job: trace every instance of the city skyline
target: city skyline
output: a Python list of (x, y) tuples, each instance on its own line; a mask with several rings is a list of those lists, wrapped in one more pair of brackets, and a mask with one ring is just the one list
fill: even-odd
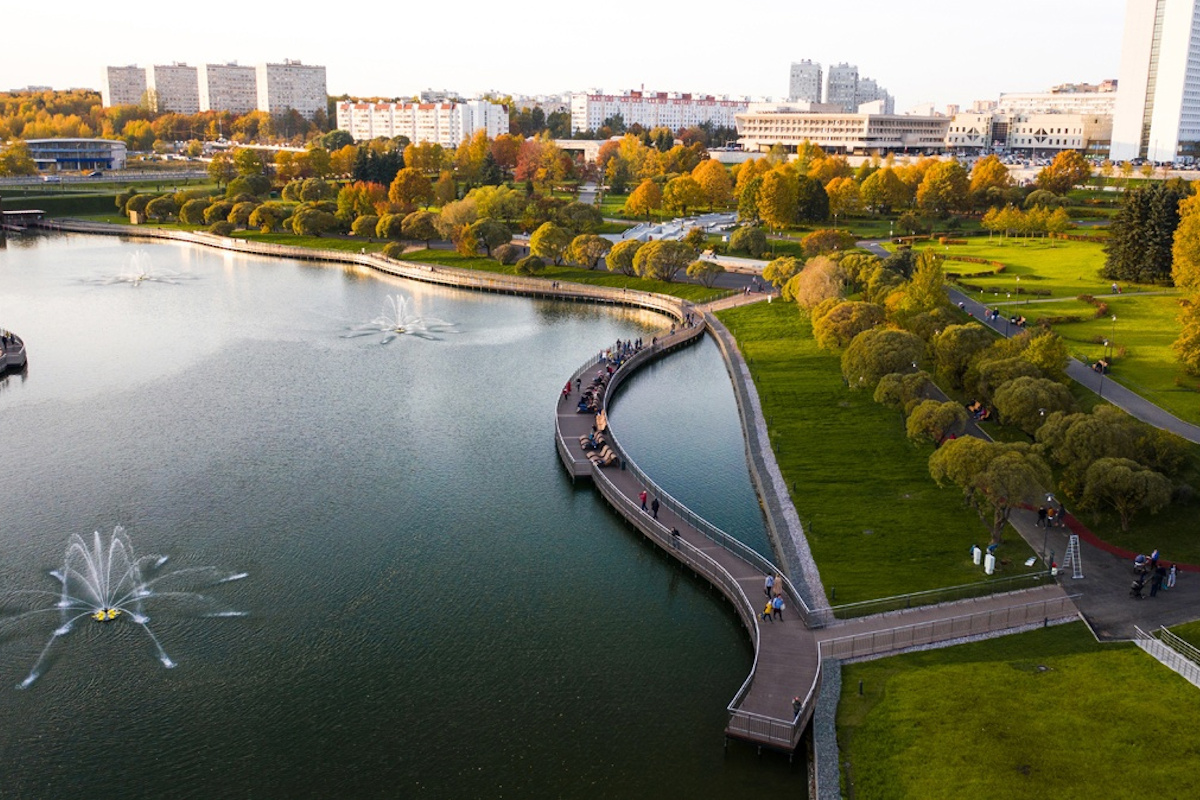
[[(826, 64), (849, 61), (890, 88), (900, 113), (920, 103), (967, 105), (975, 99), (993, 99), (1003, 92), (1042, 90), (1056, 84), (1118, 77), (1125, 0), (1063, 0), (1052, 5), (1016, 0), (1001, 13), (945, 0), (911, 0), (900, 15), (880, 0), (849, 0), (816, 16), (811, 8), (773, 1), (765, 14), (735, 16), (726, 4), (702, 0), (685, 15), (649, 7), (634, 20), (637, 30), (670, 34), (638, 36), (617, 19), (601, 20), (594, 9), (570, 9), (541, 0), (531, 0), (516, 17), (511, 9), (484, 7), (448, 29), (443, 11), (435, 7), (406, 8), (399, 25), (357, 25), (338, 35), (304, 15), (278, 14), (272, 20), (269, 38), (256, 26), (222, 26), (219, 36), (196, 36), (194, 15), (173, 6), (114, 23), (101, 7), (74, 0), (62, 0), (74, 24), (53, 34), (12, 37), (0, 83), (5, 91), (29, 85), (99, 89), (104, 66), (278, 61), (289, 58), (327, 66), (330, 95), (407, 96), (426, 88), (444, 88), (469, 96), (491, 90), (515, 94), (554, 94), (600, 87), (610, 92), (638, 89), (786, 98), (790, 63), (806, 58)], [(36, 11), (26, 5), (8, 12), (14, 29), (38, 30)], [(770, 42), (775, 30), (788, 31), (786, 48)], [(553, 20), (552, 28), (527, 23), (532, 19)], [(525, 31), (528, 35), (496, 36), (496, 31)], [(557, 43), (556, 36), (574, 42), (570, 47)]]

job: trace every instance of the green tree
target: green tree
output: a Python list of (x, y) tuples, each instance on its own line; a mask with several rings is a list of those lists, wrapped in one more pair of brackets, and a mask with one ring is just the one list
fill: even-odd
[(516, 262), (515, 268), (516, 274), (527, 275), (534, 275), (543, 271), (546, 265), (541, 258), (531, 255), (523, 258)]
[(1170, 181), (1137, 187), (1125, 192), (1119, 208), (1110, 225), (1110, 236), (1105, 246), (1106, 260), (1102, 273), (1106, 279), (1149, 283), (1167, 281), (1171, 278), (1173, 241), (1179, 222), (1179, 203), (1191, 193), (1183, 182)]
[(1200, 296), (1195, 296), (1189, 300), (1185, 300), (1179, 316), (1181, 331), (1180, 336), (1172, 343), (1172, 350), (1187, 372), (1193, 375), (1200, 375)]
[(226, 198), (234, 198), (244, 194), (259, 197), (267, 195), (271, 188), (271, 180), (264, 175), (258, 174), (254, 175), (240, 176), (229, 182), (226, 187)]
[(491, 219), (480, 219), (470, 225), (467, 229), (474, 237), (478, 244), (483, 245), (487, 256), (491, 257), (493, 248), (508, 243), (512, 241), (512, 234), (508, 227), (502, 223)]
[(379, 238), (398, 241), (404, 238), (403, 229), (403, 221), (406, 215), (398, 214), (385, 214), (379, 217), (375, 231), (375, 236)]
[(886, 167), (876, 171), (864, 180), (860, 188), (860, 194), (864, 205), (875, 213), (890, 214), (894, 209), (901, 208), (908, 203), (908, 189), (892, 168)]
[(265, 165), (260, 151), (248, 148), (237, 148), (233, 155), (233, 162), (238, 175), (242, 177), (257, 175), (263, 175), (265, 171)]
[(948, 326), (932, 340), (932, 350), (938, 373), (946, 379), (954, 389), (963, 389), (965, 375), (973, 359), (993, 342), (994, 334), (976, 321), (966, 324), (957, 324)]
[(906, 416), (912, 413), (915, 408), (927, 400), (932, 400), (934, 395), (938, 393), (928, 373), (922, 370), (915, 372), (889, 373), (881, 378), (875, 389), (873, 397), (874, 401), (882, 405), (902, 411)]
[(374, 214), (364, 214), (356, 217), (351, 225), (351, 234), (358, 237), (373, 238), (378, 225), (379, 217)]
[(839, 350), (846, 347), (858, 334), (882, 324), (884, 320), (884, 310), (882, 306), (864, 301), (851, 301), (837, 304), (825, 314), (813, 320), (813, 336), (819, 347), (829, 350)]
[(730, 237), (729, 248), (735, 252), (745, 252), (753, 258), (759, 258), (767, 249), (767, 238), (765, 232), (759, 227), (743, 226), (736, 229)]
[(763, 268), (762, 275), (763, 279), (770, 282), (777, 288), (782, 288), (794, 276), (798, 274), (803, 267), (803, 262), (791, 256), (782, 256), (771, 261)]
[(151, 219), (158, 221), (164, 221), (175, 215), (178, 211), (178, 207), (172, 196), (168, 195), (165, 195), (155, 198), (149, 201), (145, 208), (146, 215)]
[(427, 206), (433, 201), (433, 187), (428, 177), (420, 170), (411, 167), (407, 167), (398, 171), (388, 190), (388, 197), (390, 201), (407, 213), (415, 210), (418, 204)]
[(562, 207), (556, 215), (558, 224), (576, 234), (593, 234), (600, 230), (603, 225), (603, 217), (599, 209), (594, 206), (578, 202), (571, 202)]
[(821, 229), (808, 234), (801, 240), (802, 249), (806, 258), (810, 258), (827, 253), (850, 250), (855, 246), (856, 240), (854, 236), (847, 231), (835, 229)]
[(738, 221), (752, 225), (757, 225), (761, 219), (759, 208), (759, 200), (762, 183), (762, 176), (756, 176), (749, 180), (742, 190), (738, 194)]
[(402, 217), (400, 234), (403, 238), (410, 241), (423, 241), (428, 248), (430, 241), (438, 238), (439, 232), (436, 225), (437, 215), (427, 211), (416, 211)]
[(932, 251), (924, 250), (917, 257), (911, 279), (889, 304), (889, 308), (893, 308), (898, 318), (904, 318), (933, 311), (949, 305), (941, 257)]
[(662, 207), (663, 201), (663, 193), (660, 187), (653, 180), (646, 179), (630, 194), (626, 201), (624, 209), (625, 213), (635, 217), (644, 215), (648, 221), (652, 212), (656, 211)]
[(179, 208), (179, 216), (180, 222), (190, 225), (200, 225), (204, 224), (204, 213), (211, 204), (211, 200), (204, 198), (196, 198), (186, 202)]
[(1052, 163), (1041, 170), (1038, 174), (1036, 180), (1038, 188), (1050, 191), (1057, 195), (1064, 195), (1076, 185), (1084, 183), (1091, 176), (1091, 166), (1083, 156), (1077, 150), (1063, 150), (1055, 157)]
[(600, 261), (612, 248), (612, 242), (600, 236), (593, 234), (580, 234), (572, 240), (566, 252), (566, 257), (569, 262), (590, 269), (594, 269)]
[(1013, 507), (1036, 500), (1052, 478), (1048, 465), (1025, 443), (1003, 444), (983, 441), (969, 436), (947, 442), (931, 456), (929, 464), (931, 474), (940, 487), (948, 481), (962, 488), (967, 501), (980, 512), (981, 517), (991, 510), (991, 538), (993, 543), (1001, 544), (1003, 530)]
[(1099, 458), (1087, 468), (1080, 505), (1083, 509), (1098, 510), (1109, 507), (1120, 516), (1122, 531), (1128, 531), (1130, 521), (1137, 512), (1144, 509), (1154, 514), (1170, 503), (1172, 494), (1172, 483), (1165, 476), (1129, 459), (1115, 458)]
[(495, 219), (503, 222), (514, 223), (521, 218), (526, 205), (526, 199), (522, 194), (504, 185), (477, 187), (468, 193), (467, 198), (473, 205), (478, 217)]
[(697, 260), (688, 265), (686, 272), (687, 276), (702, 283), (706, 287), (711, 288), (719, 276), (725, 272), (725, 268), (721, 265), (711, 261), (701, 260)]
[(858, 182), (854, 179), (849, 177), (835, 177), (826, 184), (825, 190), (829, 200), (829, 211), (836, 218), (840, 216), (848, 216), (859, 212), (863, 206)]
[(436, 226), (443, 239), (454, 239), (460, 231), (479, 219), (476, 202), (469, 197), (459, 201), (454, 201), (442, 207), (437, 217)]
[(297, 211), (291, 218), (291, 225), (294, 232), (298, 235), (319, 237), (324, 233), (337, 229), (337, 220), (334, 214), (313, 208), (304, 208)]
[(994, 394), (993, 402), (1005, 423), (1015, 425), (1032, 437), (1045, 420), (1045, 415), (1058, 411), (1067, 412), (1074, 410), (1075, 404), (1069, 389), (1061, 383), (1043, 378), (1021, 377), (1009, 381), (999, 387)]
[(803, 223), (811, 223), (822, 222), (830, 217), (830, 207), (829, 198), (822, 183), (818, 180), (801, 175), (796, 182), (796, 219)]
[(545, 222), (529, 237), (531, 254), (551, 261), (556, 265), (560, 263), (572, 239), (570, 231), (551, 222)]
[(633, 266), (637, 275), (644, 278), (672, 282), (680, 270), (685, 269), (695, 255), (694, 250), (681, 242), (662, 240), (655, 240), (647, 243), (637, 250), (633, 259)]
[(907, 331), (888, 328), (872, 328), (861, 333), (854, 338), (842, 355), (842, 373), (850, 389), (867, 389), (873, 392), (880, 379), (887, 374), (915, 369), (913, 365), (919, 363), (924, 356), (925, 344), (918, 336)]
[(621, 273), (630, 276), (635, 275), (634, 260), (636, 253), (644, 245), (640, 241), (632, 239), (616, 243), (607, 255), (606, 264), (609, 271)]
[(290, 215), (289, 209), (281, 204), (273, 202), (267, 202), (255, 208), (248, 218), (248, 223), (251, 227), (255, 227), (264, 233), (274, 232)]
[(706, 200), (704, 191), (700, 184), (689, 175), (682, 175), (668, 181), (663, 190), (663, 205), (669, 210), (681, 216), (686, 216), (689, 210), (699, 208)]
[(906, 431), (909, 439), (919, 442), (927, 441), (939, 446), (948, 438), (961, 436), (965, 430), (968, 419), (966, 410), (961, 403), (953, 401), (942, 402), (930, 399), (922, 402), (913, 409), (906, 422)]

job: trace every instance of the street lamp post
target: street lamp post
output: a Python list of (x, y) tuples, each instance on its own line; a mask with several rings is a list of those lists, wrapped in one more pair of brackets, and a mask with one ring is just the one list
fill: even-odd
[[(1047, 553), (1048, 533), (1049, 525), (1044, 523), (1044, 529), (1042, 553), (1043, 560), (1048, 570), (1052, 559), (1047, 559)], [(1053, 494), (1046, 494), (1046, 500), (1047, 506), (1052, 506), (1055, 501)]]
[(1103, 386), (1108, 364), (1107, 356), (1109, 344), (1109, 341), (1103, 341), (1104, 349), (1100, 365), (1100, 372), (1101, 376), (1098, 393), (1100, 399), (1103, 399)]

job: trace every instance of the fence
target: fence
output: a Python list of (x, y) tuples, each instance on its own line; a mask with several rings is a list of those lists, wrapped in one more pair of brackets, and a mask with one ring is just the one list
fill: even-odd
[(836, 619), (848, 619), (884, 613), (990, 596), (999, 593), (1031, 588), (1053, 582), (1047, 570), (1032, 573), (913, 593), (833, 606), (831, 610)]
[(1194, 685), (1200, 688), (1200, 650), (1164, 628), (1160, 628), (1152, 635), (1135, 626), (1135, 644)]
[(991, 610), (830, 639), (821, 643), (821, 658), (849, 659), (865, 657), (914, 647), (942, 642), (1066, 618), (1078, 613), (1071, 597), (1064, 596), (995, 610)]

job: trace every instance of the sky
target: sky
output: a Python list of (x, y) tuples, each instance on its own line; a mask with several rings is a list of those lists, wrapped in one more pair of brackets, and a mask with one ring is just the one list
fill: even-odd
[(358, 96), (410, 96), (425, 88), (448, 89), (466, 97), (494, 89), (504, 94), (551, 94), (599, 87), (611, 92), (634, 89), (782, 98), (787, 94), (790, 62), (808, 58), (825, 66), (842, 61), (858, 65), (860, 76), (874, 78), (894, 95), (899, 113), (923, 102), (964, 105), (1008, 91), (1038, 91), (1065, 82), (1098, 82), (1118, 75), (1125, 0), (1009, 0), (1003, 4), (964, 0), (764, 0), (751, 4), (697, 0), (687, 3), (617, 4), (540, 0), (505, 3), (464, 0), (394, 4), (368, 0), (344, 7), (265, 6), (252, 11), (184, 3), (116, 5), (89, 0), (55, 0), (49, 12), (34, 3), (19, 3), (3, 11), (0, 90), (36, 86), (100, 88), (103, 66), (133, 64), (259, 62), (292, 59), (326, 66), (328, 93)]

